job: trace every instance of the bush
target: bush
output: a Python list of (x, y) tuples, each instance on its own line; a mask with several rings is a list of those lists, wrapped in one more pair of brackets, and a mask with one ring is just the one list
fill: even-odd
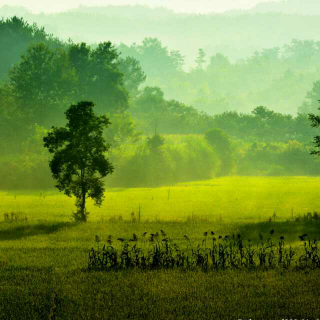
[(319, 158), (310, 156), (310, 147), (299, 142), (295, 141), (290, 141), (287, 143), (270, 143), (256, 142), (248, 146), (242, 146), (243, 152), (241, 158), (238, 163), (238, 174), (243, 175), (269, 175), (273, 176), (308, 175), (320, 175), (320, 163)]
[(206, 132), (205, 137), (208, 142), (217, 153), (221, 161), (221, 165), (219, 170), (218, 175), (223, 176), (229, 175), (233, 172), (235, 167), (234, 150), (232, 143), (231, 137), (222, 130), (220, 129), (211, 129)]
[(127, 150), (124, 146), (120, 147), (123, 152), (114, 152), (113, 157), (122, 156), (115, 162), (119, 164), (115, 169), (115, 173), (109, 180), (109, 185), (115, 186), (132, 187), (151, 187), (187, 181), (206, 179), (212, 178), (217, 171), (219, 161), (215, 153), (202, 136), (187, 136), (179, 138), (175, 137), (167, 137), (163, 140), (159, 138), (157, 134), (142, 144), (135, 147), (129, 146)]

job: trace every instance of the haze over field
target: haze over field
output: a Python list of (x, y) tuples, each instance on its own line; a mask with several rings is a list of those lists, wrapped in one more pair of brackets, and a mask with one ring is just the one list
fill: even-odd
[[(10, 133), (17, 143), (8, 145), (6, 139), (0, 140), (10, 168), (3, 173), (12, 188), (23, 182), (29, 187), (39, 184), (45, 187), (53, 184), (47, 164), (48, 155), (43, 149), (41, 139), (52, 125), (65, 124), (64, 113), (69, 104), (86, 99), (94, 101), (98, 112), (108, 114), (114, 124), (107, 134), (112, 146), (110, 153), (112, 159), (121, 163), (113, 176), (107, 180), (110, 186), (147, 186), (205, 179), (228, 175), (319, 175), (318, 160), (309, 156), (315, 131), (310, 124), (307, 114), (317, 112), (320, 89), (320, 6), (317, 0), (257, 1), (203, 1), (116, 1), (94, 1), (43, 2), (37, 1), (21, 2), (17, 1), (1, 2), (0, 46), (5, 49), (0, 52), (0, 111), (3, 133)], [(152, 152), (159, 149), (159, 167), (154, 168)], [(168, 137), (150, 140), (146, 136), (156, 131)], [(199, 170), (192, 173), (193, 162), (200, 164)], [(131, 172), (132, 160), (135, 164), (137, 176)]]

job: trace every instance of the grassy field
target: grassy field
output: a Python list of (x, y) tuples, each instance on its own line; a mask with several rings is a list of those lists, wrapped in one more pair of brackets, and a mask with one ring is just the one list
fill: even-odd
[[(205, 273), (201, 271), (154, 271), (88, 272), (88, 251), (95, 243), (95, 235), (99, 236), (104, 243), (109, 235), (128, 239), (135, 233), (139, 235), (164, 230), (178, 245), (185, 245), (183, 235), (187, 235), (194, 244), (201, 242), (204, 232), (212, 230), (221, 235), (239, 232), (246, 238), (257, 239), (260, 233), (266, 237), (271, 229), (275, 229), (275, 239), (284, 234), (287, 243), (299, 248), (298, 234), (306, 233), (312, 238), (320, 238), (319, 223), (295, 220), (298, 216), (310, 211), (320, 211), (319, 191), (320, 179), (307, 177), (273, 178), (255, 178), (233, 177), (153, 189), (110, 189), (106, 194), (106, 199), (101, 209), (89, 204), (90, 215), (88, 224), (76, 224), (71, 221), (71, 214), (74, 209), (74, 201), (54, 191), (18, 192), (0, 192), (0, 319), (246, 319), (316, 319), (320, 313), (320, 271), (311, 271), (222, 271)], [(20, 212), (22, 217), (27, 217), (28, 221), (2, 222), (3, 213)], [(131, 212), (137, 220), (140, 203), (142, 222), (133, 222)], [(276, 217), (272, 222), (268, 221), (275, 211)], [(114, 246), (121, 246), (117, 241)]]
[[(158, 188), (107, 189), (106, 198), (101, 208), (96, 207), (90, 202), (88, 208), (90, 213), (89, 220), (94, 221), (106, 221), (112, 217), (116, 217), (120, 215), (125, 219), (129, 220), (133, 211), (137, 217), (140, 204), (142, 220), (180, 221), (184, 221), (189, 217), (193, 215), (217, 222), (221, 219), (225, 222), (258, 222), (267, 219), (275, 213), (280, 221), (292, 218), (292, 212), (295, 216), (311, 211), (320, 211), (320, 178), (310, 177), (230, 177), (198, 182), (181, 184), (174, 186)], [(71, 212), (74, 211), (74, 199), (68, 198), (54, 190), (50, 192), (46, 191), (28, 192), (21, 191), (9, 192), (0, 192), (0, 214), (3, 212), (18, 211), (23, 213), (33, 220), (60, 221), (70, 221)]]

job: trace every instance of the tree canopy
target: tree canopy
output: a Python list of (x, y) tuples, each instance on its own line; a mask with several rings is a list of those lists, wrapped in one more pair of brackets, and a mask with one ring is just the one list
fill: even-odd
[(113, 172), (113, 167), (105, 156), (109, 146), (103, 137), (103, 129), (107, 127), (110, 123), (108, 118), (104, 115), (100, 116), (95, 115), (93, 111), (94, 104), (91, 102), (84, 101), (72, 106), (65, 113), (68, 122), (66, 127), (54, 127), (43, 140), (45, 147), (54, 155), (49, 164), (54, 179), (57, 180), (57, 188), (68, 196), (74, 195), (77, 199), (76, 203), (77, 211), (75, 214), (75, 219), (86, 222), (88, 213), (86, 209), (86, 198), (92, 198), (97, 206), (101, 205), (104, 197), (104, 186), (102, 178)]

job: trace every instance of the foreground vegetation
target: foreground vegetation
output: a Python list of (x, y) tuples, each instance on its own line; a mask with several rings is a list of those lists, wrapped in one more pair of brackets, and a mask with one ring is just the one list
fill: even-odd
[[(186, 249), (188, 245), (187, 236), (193, 248), (204, 241), (204, 233), (213, 230), (218, 237), (240, 233), (246, 246), (250, 238), (256, 247), (260, 234), (266, 241), (270, 236), (270, 231), (274, 230), (273, 238), (277, 244), (280, 237), (284, 235), (287, 248), (291, 247), (298, 252), (303, 252), (302, 242), (298, 236), (306, 233), (310, 239), (319, 239), (319, 220), (302, 214), (318, 209), (317, 178), (300, 177), (290, 178), (240, 178), (234, 177), (153, 189), (116, 189), (108, 190), (104, 204), (100, 209), (89, 204), (89, 220), (85, 225), (69, 222), (75, 201), (55, 192), (1, 192), (0, 213), (8, 213), (0, 223), (0, 318), (11, 319), (107, 319), (141, 318), (156, 319), (270, 319), (316, 319), (320, 300), (319, 271), (309, 268), (302, 270), (280, 268), (263, 271), (255, 268), (251, 270), (221, 270), (204, 273), (202, 269), (184, 270), (129, 270), (102, 272), (88, 269), (88, 253), (92, 247), (96, 248), (98, 238), (100, 247), (111, 238), (115, 250), (121, 250), (124, 243), (117, 239), (131, 240), (133, 232), (140, 238), (145, 232), (149, 235), (163, 229), (180, 248)], [(141, 220), (139, 224), (139, 201)]]
[(15, 268), (7, 269), (1, 268), (0, 311), (0, 317), (4, 319), (157, 319), (295, 319), (317, 319), (319, 312), (320, 293), (319, 271), (307, 273), (249, 272), (236, 272), (232, 271), (214, 273), (167, 271), (106, 273), (96, 272), (87, 273), (80, 270), (69, 271), (49, 268)]
[[(214, 231), (206, 231), (202, 241), (193, 247), (187, 234), (183, 236), (185, 243), (185, 248), (181, 247), (168, 236), (164, 230), (149, 235), (145, 231), (141, 237), (135, 234), (129, 239), (117, 238), (123, 244), (121, 250), (116, 250), (113, 244), (113, 238), (110, 234), (105, 244), (101, 247), (100, 238), (96, 236), (97, 247), (90, 250), (88, 268), (92, 270), (111, 271), (136, 269), (145, 270), (173, 269), (194, 270), (199, 269), (205, 272), (223, 270), (271, 270), (277, 268), (282, 269), (309, 270), (320, 269), (320, 257), (317, 239), (310, 239), (306, 233), (300, 236), (302, 250), (296, 250), (286, 246), (283, 234), (279, 239), (273, 237), (275, 231), (272, 228), (266, 240), (260, 232), (259, 239), (255, 244), (251, 239), (244, 240), (240, 233), (222, 236), (216, 235)], [(310, 219), (319, 220), (319, 216), (316, 212)]]
[[(140, 234), (143, 230), (168, 229), (178, 243), (185, 242), (181, 234), (188, 233), (193, 244), (199, 241), (204, 237), (198, 232), (215, 226), (218, 234), (228, 229), (207, 222), (197, 223), (171, 223), (167, 222), (131, 223), (122, 221), (108, 223), (89, 222), (85, 225), (52, 222), (40, 223), (13, 222), (1, 223), (0, 276), (0, 318), (9, 319), (123, 319), (127, 318), (138, 319), (146, 318), (151, 319), (235, 319), (317, 319), (320, 287), (318, 270), (292, 271), (285, 270), (253, 271), (219, 271), (206, 273), (201, 270), (187, 271), (176, 270), (142, 271), (137, 270), (112, 272), (88, 271), (87, 258), (89, 247), (94, 244), (94, 234), (99, 233), (106, 242), (108, 233), (129, 238), (129, 233), (134, 231)], [(259, 224), (243, 225), (238, 230), (246, 230), (243, 235), (247, 238), (259, 232), (265, 233), (270, 227), (275, 229), (275, 237), (284, 232), (292, 245), (298, 231), (306, 230), (313, 235), (318, 234), (319, 223), (309, 222), (268, 222)]]

